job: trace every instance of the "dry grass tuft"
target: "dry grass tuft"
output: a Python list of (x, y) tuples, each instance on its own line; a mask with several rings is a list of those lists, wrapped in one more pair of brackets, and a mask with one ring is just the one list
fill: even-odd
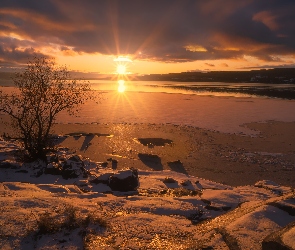
[(109, 225), (106, 220), (100, 217), (93, 214), (89, 213), (85, 216), (81, 217), (76, 207), (68, 205), (59, 211), (54, 213), (45, 212), (44, 214), (40, 215), (37, 221), (37, 229), (36, 236), (47, 234), (52, 234), (60, 231), (64, 229), (67, 230), (71, 230), (82, 227), (84, 229), (91, 225), (96, 225), (105, 228)]

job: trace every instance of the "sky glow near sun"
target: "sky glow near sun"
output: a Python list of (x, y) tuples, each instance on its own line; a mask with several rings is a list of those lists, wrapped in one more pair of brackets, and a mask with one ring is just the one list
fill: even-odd
[[(184, 0), (180, 1), (163, 0), (159, 1), (132, 0), (96, 1), (73, 1), (70, 6), (63, 1), (54, 1), (44, 0), (32, 5), (24, 6), (22, 0), (0, 2), (1, 25), (0, 34), (0, 72), (24, 66), (30, 58), (37, 56), (54, 57), (59, 65), (65, 65), (71, 70), (75, 71), (105, 74), (134, 74), (167, 73), (193, 71), (244, 70), (279, 67), (295, 67), (295, 17), (294, 13), (295, 1), (291, 0), (256, 1), (242, 0), (226, 0), (226, 9), (223, 1)], [(137, 15), (144, 10), (146, 15)]]
[(120, 75), (123, 75), (128, 74), (128, 70), (127, 72), (128, 66), (132, 61), (131, 59), (127, 57), (120, 56), (116, 58), (115, 57), (114, 62), (116, 62), (116, 73)]
[(117, 65), (117, 73), (120, 74), (126, 74), (126, 66), (124, 65)]

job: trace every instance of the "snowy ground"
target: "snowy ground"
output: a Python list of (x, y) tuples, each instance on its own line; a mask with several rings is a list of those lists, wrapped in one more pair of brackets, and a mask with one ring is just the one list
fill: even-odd
[[(288, 249), (295, 249), (295, 203), (294, 190), (288, 187), (280, 186), (269, 180), (261, 181), (252, 186), (232, 187), (180, 173), (166, 170), (160, 171), (138, 170), (140, 184), (137, 191), (125, 192), (112, 191), (108, 185), (100, 183), (95, 185), (91, 180), (104, 174), (110, 174), (120, 171), (105, 167), (100, 163), (85, 159), (81, 163), (90, 174), (86, 179), (81, 175), (76, 178), (66, 180), (59, 175), (39, 174), (44, 165), (41, 161), (26, 165), (16, 162), (13, 153), (18, 151), (19, 147), (16, 142), (0, 140), (0, 249), (188, 249), (278, 249), (278, 246), (284, 246)], [(67, 159), (73, 156), (65, 149), (61, 149), (58, 153), (60, 158)]]

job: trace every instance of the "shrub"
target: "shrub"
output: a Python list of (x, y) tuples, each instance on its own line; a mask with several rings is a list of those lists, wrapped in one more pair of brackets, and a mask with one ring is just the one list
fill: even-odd
[(50, 134), (53, 123), (58, 113), (65, 110), (72, 114), (78, 109), (79, 105), (83, 104), (86, 100), (92, 97), (90, 94), (90, 86), (88, 83), (71, 79), (69, 72), (66, 67), (57, 67), (52, 60), (45, 58), (35, 58), (27, 64), (27, 68), (21, 73), (17, 73), (13, 79), (18, 91), (9, 94), (5, 94), (0, 90), (0, 111), (10, 116), (11, 120), (11, 125), (19, 138), (23, 143), (26, 150), (29, 156), (32, 160), (39, 158), (44, 159), (46, 155), (46, 151), (52, 146)]
[(85, 228), (89, 226), (90, 224), (95, 225), (106, 228), (108, 224), (106, 220), (100, 217), (93, 214), (89, 213), (84, 217), (79, 216), (78, 210), (74, 206), (68, 205), (61, 210), (55, 214), (54, 213), (50, 214), (47, 210), (44, 214), (40, 215), (37, 221), (37, 230), (36, 235), (51, 234), (55, 233), (63, 229), (70, 230), (81, 227)]

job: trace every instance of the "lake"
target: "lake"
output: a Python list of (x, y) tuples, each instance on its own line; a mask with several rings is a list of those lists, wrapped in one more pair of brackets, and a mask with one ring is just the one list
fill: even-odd
[(116, 81), (91, 80), (90, 82), (93, 88), (97, 90), (117, 90), (124, 85), (124, 91), (147, 92), (158, 92), (173, 93), (190, 94), (205, 95), (222, 96), (245, 97), (268, 97), (272, 98), (295, 99), (295, 84), (275, 84), (253, 83), (234, 83), (212, 82), (182, 82), (160, 81), (124, 81), (120, 80), (119, 83)]
[[(277, 85), (253, 83), (246, 84), (218, 83), (187, 83), (181, 82), (127, 81), (119, 83), (115, 81), (90, 80), (93, 89), (102, 92), (100, 103), (89, 102), (81, 108), (78, 116), (70, 116), (63, 112), (59, 114), (57, 122), (64, 123), (158, 123), (165, 124), (169, 123), (173, 124), (193, 126), (229, 133), (255, 134), (258, 132), (249, 130), (244, 124), (254, 122), (263, 122), (271, 120), (288, 122), (295, 121), (295, 102), (294, 98), (280, 98), (261, 94), (264, 93), (288, 93), (288, 96), (293, 96), (295, 85)], [(5, 87), (7, 91), (13, 89), (10, 87)]]

